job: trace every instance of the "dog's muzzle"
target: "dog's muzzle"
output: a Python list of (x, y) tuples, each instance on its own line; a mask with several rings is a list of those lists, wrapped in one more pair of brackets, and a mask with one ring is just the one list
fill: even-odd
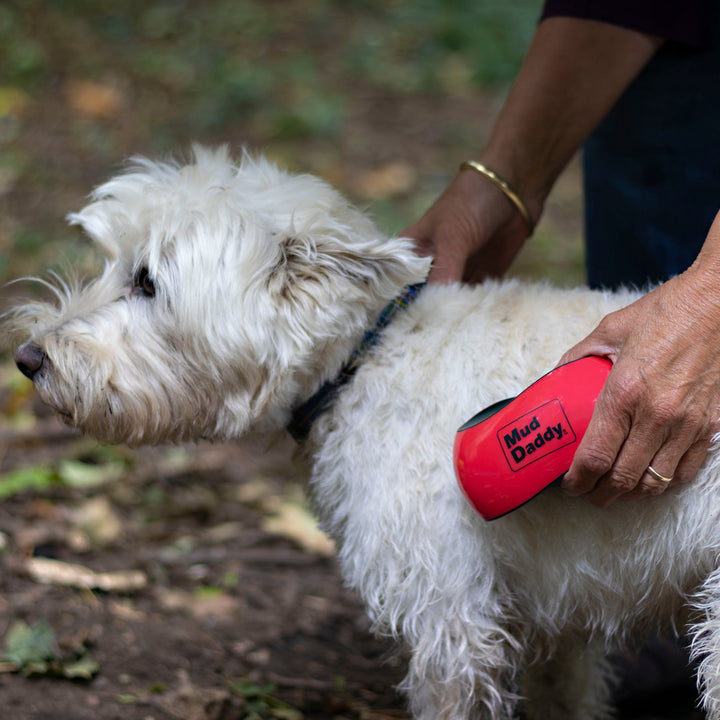
[(38, 345), (32, 342), (27, 342), (20, 346), (16, 351), (14, 355), (15, 362), (19, 370), (27, 377), (32, 380), (43, 366), (46, 356), (44, 350)]

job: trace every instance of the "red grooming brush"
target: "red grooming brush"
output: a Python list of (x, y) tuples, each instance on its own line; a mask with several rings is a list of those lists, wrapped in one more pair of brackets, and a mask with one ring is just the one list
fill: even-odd
[(579, 359), (556, 368), (539, 379), (516, 397), (501, 401), (483, 410), (458, 429), (454, 445), (454, 461), (456, 474), (462, 489), (471, 504), (485, 520), (491, 520), (506, 514), (522, 505), (565, 474), (589, 423), (599, 393), (612, 367), (611, 360), (593, 356)]

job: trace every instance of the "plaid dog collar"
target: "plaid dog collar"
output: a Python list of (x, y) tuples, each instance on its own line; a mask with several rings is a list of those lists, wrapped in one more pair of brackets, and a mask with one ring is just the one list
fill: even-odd
[(406, 308), (417, 296), (424, 284), (424, 283), (409, 286), (383, 310), (376, 323), (375, 327), (366, 332), (359, 346), (353, 353), (336, 378), (323, 384), (317, 392), (294, 410), (287, 430), (296, 442), (300, 443), (307, 438), (314, 420), (328, 408), (341, 388), (353, 377), (360, 364), (361, 357), (377, 344), (383, 331), (389, 324), (398, 312)]

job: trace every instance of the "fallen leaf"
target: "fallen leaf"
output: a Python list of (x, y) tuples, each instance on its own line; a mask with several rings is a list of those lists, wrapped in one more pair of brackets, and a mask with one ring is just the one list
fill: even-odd
[(236, 599), (224, 593), (214, 597), (197, 597), (193, 599), (190, 609), (193, 615), (199, 619), (212, 618), (231, 618), (237, 616), (238, 610), (238, 603)]
[(119, 601), (112, 601), (108, 603), (108, 610), (115, 616), (128, 621), (143, 621), (147, 619), (147, 614), (136, 608), (128, 601), (123, 602)]
[(117, 115), (123, 103), (123, 96), (118, 88), (110, 84), (87, 80), (70, 80), (66, 87), (66, 95), (68, 102), (73, 109), (83, 115), (97, 119), (112, 119)]
[(241, 680), (236, 682), (230, 682), (229, 686), (232, 692), (244, 700), (246, 707), (255, 713), (248, 717), (271, 717), (280, 720), (302, 720), (304, 714), (273, 695), (275, 687), (272, 683), (260, 686), (248, 680)]
[(46, 622), (42, 621), (30, 626), (22, 620), (17, 620), (11, 626), (6, 636), (4, 651), (5, 659), (19, 667), (23, 667), (31, 664), (42, 663), (54, 657), (56, 653), (57, 643), (55, 634), (50, 626)]
[(203, 593), (197, 594), (192, 594), (180, 589), (158, 587), (155, 591), (155, 595), (163, 609), (170, 612), (180, 611), (187, 612), (200, 619), (211, 618), (232, 618), (238, 614), (238, 603), (236, 599), (220, 590), (219, 594), (208, 595)]
[(143, 589), (147, 586), (147, 577), (143, 572), (136, 570), (108, 572), (96, 572), (84, 566), (41, 557), (27, 559), (25, 563), (25, 570), (32, 579), (39, 583), (57, 585), (84, 589), (126, 593), (136, 592)]
[(258, 506), (264, 509), (269, 509), (280, 504), (279, 496), (276, 491), (272, 489), (266, 477), (258, 475), (238, 485), (234, 494), (237, 501), (243, 505), (254, 506)]
[(114, 542), (121, 536), (123, 529), (120, 519), (107, 498), (102, 496), (88, 500), (72, 512), (72, 519), (77, 528), (84, 533), (95, 546), (106, 546)]
[(3, 475), (0, 479), (0, 499), (5, 499), (22, 492), (27, 491), (41, 491), (47, 489), (57, 482), (57, 478), (55, 473), (52, 468), (42, 465), (37, 466), (28, 466)]
[(62, 676), (69, 679), (91, 680), (99, 671), (100, 664), (88, 657), (84, 657), (74, 662), (63, 663), (61, 669)]
[(306, 551), (326, 557), (332, 557), (335, 553), (335, 546), (332, 540), (320, 530), (312, 513), (302, 505), (291, 501), (287, 501), (280, 505), (275, 515), (267, 518), (263, 522), (263, 529), (267, 532), (284, 537), (296, 543)]
[(96, 464), (73, 460), (62, 460), (58, 465), (58, 475), (64, 484), (71, 487), (87, 489), (97, 487), (118, 480), (125, 473), (125, 466), (122, 462)]
[[(196, 687), (188, 684), (174, 690), (158, 695), (149, 696), (143, 699), (161, 709), (177, 720), (219, 720), (230, 715), (230, 710), (235, 704), (229, 691), (222, 689)], [(235, 708), (232, 716), (235, 717), (239, 708)]]
[(384, 199), (409, 192), (415, 183), (417, 175), (413, 167), (407, 163), (400, 161), (385, 164), (377, 169), (360, 172), (354, 182), (355, 191), (364, 197), (375, 200)]

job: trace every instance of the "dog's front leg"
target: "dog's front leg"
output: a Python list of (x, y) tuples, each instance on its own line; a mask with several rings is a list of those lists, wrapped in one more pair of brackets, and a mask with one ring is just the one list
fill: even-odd
[(518, 698), (516, 678), (519, 674), (520, 642), (492, 619), (485, 617), (462, 618), (457, 607), (442, 610), (436, 606), (431, 616), (415, 617), (412, 630), (406, 628), (405, 637), (411, 644), (411, 656), (408, 674), (402, 686), (408, 695), (413, 716), (417, 720), (508, 720), (513, 717)]

